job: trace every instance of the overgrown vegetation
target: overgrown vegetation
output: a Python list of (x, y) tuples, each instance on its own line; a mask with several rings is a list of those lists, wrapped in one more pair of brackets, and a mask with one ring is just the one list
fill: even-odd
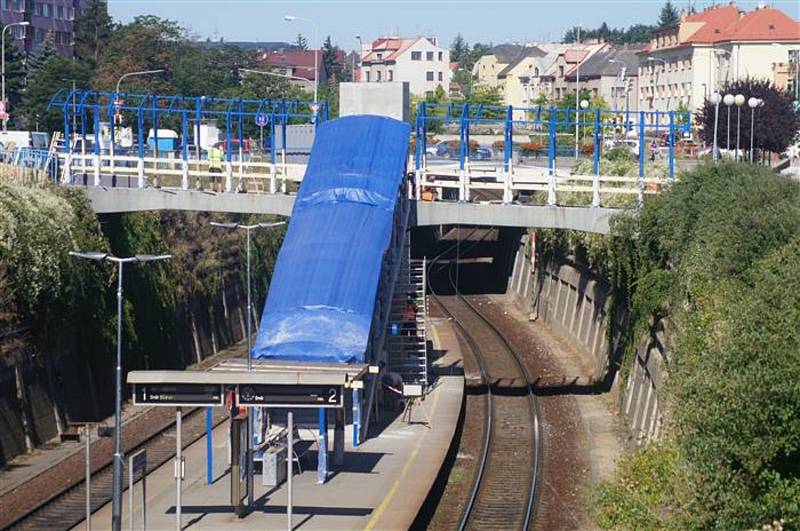
[(666, 394), (668, 412), (666, 444), (635, 453), (622, 463), (617, 482), (602, 487), (596, 500), (597, 524), (606, 529), (754, 529), (783, 520), (784, 529), (800, 526), (800, 282), (800, 189), (797, 184), (762, 167), (732, 163), (700, 166), (667, 192), (648, 199), (638, 217), (626, 216), (615, 219), (610, 237), (597, 245), (605, 249), (596, 256), (595, 266), (604, 270), (613, 283), (616, 297), (629, 303), (631, 339), (651, 320), (667, 316), (671, 324), (671, 343)]
[[(62, 347), (77, 353), (79, 362), (98, 368), (96, 386), (103, 391), (111, 379), (102, 377), (113, 356), (116, 337), (116, 270), (108, 264), (77, 259), (68, 255), (71, 250), (100, 250), (123, 256), (144, 253), (171, 253), (172, 261), (125, 267), (124, 350), (126, 368), (177, 368), (193, 361), (179, 353), (176, 337), (187, 332), (176, 328), (184, 324), (180, 308), (192, 307), (195, 312), (206, 310), (213, 323), (212, 302), (219, 297), (223, 283), (245, 285), (243, 264), (245, 257), (242, 232), (210, 227), (212, 215), (205, 213), (142, 213), (106, 216), (97, 219), (81, 193), (57, 188), (33, 188), (0, 182), (0, 299), (3, 303), (0, 313), (0, 332), (21, 327), (29, 328), (39, 351), (46, 355)], [(261, 308), (283, 235), (282, 228), (253, 233), (253, 266), (254, 305)], [(256, 216), (241, 216), (242, 221), (256, 221)]]

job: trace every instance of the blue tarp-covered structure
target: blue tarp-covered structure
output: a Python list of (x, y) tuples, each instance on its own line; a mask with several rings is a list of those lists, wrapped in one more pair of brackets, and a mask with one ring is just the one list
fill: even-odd
[(407, 160), (410, 126), (403, 122), (379, 116), (350, 116), (323, 123), (318, 128), (309, 163), (295, 202), (288, 230), (277, 260), (252, 357), (256, 358), (316, 362), (362, 362), (367, 348), (384, 255), (391, 241), (394, 211)]

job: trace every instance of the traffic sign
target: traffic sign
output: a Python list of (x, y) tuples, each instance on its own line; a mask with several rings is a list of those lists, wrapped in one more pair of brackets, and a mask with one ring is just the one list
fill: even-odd
[(6, 113), (7, 109), (7, 102), (4, 100), (0, 100), (0, 113)]
[(223, 386), (219, 384), (179, 384), (144, 383), (134, 384), (133, 403), (137, 405), (189, 406), (222, 406), (224, 401)]
[(265, 113), (261, 112), (263, 113), (258, 113), (255, 117), (255, 122), (257, 126), (262, 127), (266, 126), (269, 122), (269, 115)]
[(319, 109), (319, 104), (316, 102), (314, 102), (310, 104), (309, 107), (313, 115), (316, 115)]
[(299, 385), (277, 384), (238, 384), (237, 389), (237, 404), (241, 407), (259, 407), (264, 406), (294, 408), (338, 408), (343, 407), (344, 390), (342, 385)]

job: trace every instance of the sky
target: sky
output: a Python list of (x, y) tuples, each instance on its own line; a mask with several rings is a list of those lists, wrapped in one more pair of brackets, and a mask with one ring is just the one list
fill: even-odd
[[(177, 21), (197, 38), (222, 38), (229, 41), (294, 41), (297, 34), (302, 32), (308, 39), (309, 46), (313, 46), (313, 25), (303, 21), (286, 22), (282, 18), (288, 14), (311, 19), (316, 22), (320, 43), (328, 34), (343, 50), (357, 49), (356, 35), (360, 34), (364, 42), (388, 34), (405, 36), (434, 35), (442, 46), (448, 46), (459, 32), (469, 42), (532, 42), (559, 41), (567, 29), (579, 24), (589, 28), (598, 27), (604, 20), (611, 27), (625, 27), (637, 23), (655, 23), (664, 0), (320, 0), (108, 0), (110, 15), (118, 22), (128, 22), (138, 15), (151, 14)], [(795, 19), (800, 18), (800, 3), (796, 0), (775, 0), (764, 2), (784, 11)], [(711, 0), (693, 0), (694, 9), (700, 10), (712, 4)], [(739, 0), (738, 5), (748, 10), (754, 8), (758, 1)], [(691, 0), (672, 0), (677, 9), (687, 9)]]

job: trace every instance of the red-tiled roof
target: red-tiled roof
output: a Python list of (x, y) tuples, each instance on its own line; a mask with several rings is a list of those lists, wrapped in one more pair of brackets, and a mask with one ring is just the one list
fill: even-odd
[(726, 41), (800, 41), (800, 22), (793, 19), (782, 11), (772, 8), (763, 8), (747, 13), (724, 32), (722, 39)]
[(314, 58), (315, 52), (318, 56), (317, 61), (317, 67), (321, 70), (323, 66), (322, 54), (321, 51), (305, 50), (294, 50), (290, 51), (274, 51), (264, 55), (264, 59), (271, 65), (279, 67), (290, 68), (293, 70), (292, 75), (305, 78), (310, 80), (314, 80)]
[(741, 12), (736, 6), (729, 5), (709, 9), (685, 18), (686, 22), (703, 22), (703, 26), (687, 38), (683, 43), (694, 43), (709, 44), (732, 41), (800, 41), (800, 22), (794, 20), (782, 11), (772, 8), (762, 8), (747, 12)]
[(390, 61), (395, 60), (401, 55), (410, 47), (423, 37), (407, 38), (395, 38), (386, 37), (377, 39), (372, 43), (370, 52), (365, 55), (362, 61), (368, 63), (378, 61), (377, 57), (377, 53), (383, 54), (381, 61)]
[(724, 31), (739, 19), (739, 12), (738, 8), (732, 5), (718, 7), (707, 9), (701, 12), (686, 17), (685, 22), (700, 22), (704, 24), (684, 41), (686, 43), (710, 43), (717, 42)]

